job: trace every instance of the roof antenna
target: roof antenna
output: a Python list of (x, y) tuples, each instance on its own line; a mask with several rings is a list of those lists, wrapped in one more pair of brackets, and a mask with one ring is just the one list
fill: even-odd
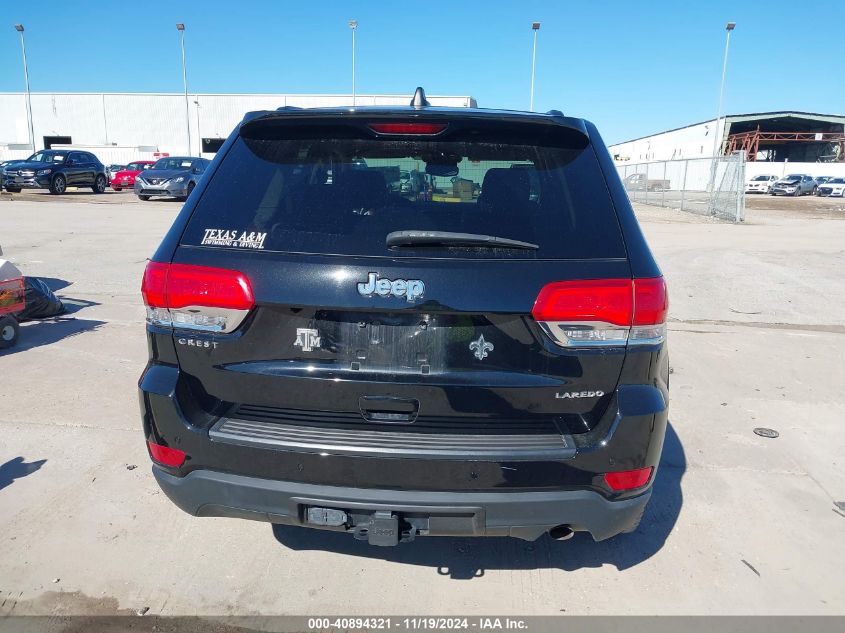
[(426, 98), (425, 93), (423, 88), (418, 86), (415, 91), (412, 101), (411, 100), (410, 105), (416, 108), (420, 108), (426, 106), (431, 106), (430, 102)]

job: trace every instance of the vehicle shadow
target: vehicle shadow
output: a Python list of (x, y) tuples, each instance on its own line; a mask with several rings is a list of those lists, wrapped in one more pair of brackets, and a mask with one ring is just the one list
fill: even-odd
[(27, 190), (14, 194), (22, 197), (25, 196), (42, 197), (45, 199), (60, 201), (64, 198), (69, 198), (82, 196), (105, 195), (103, 194), (94, 194), (93, 190), (89, 187), (79, 187), (74, 190), (67, 189), (64, 193), (58, 195), (50, 193), (50, 191), (45, 189), (35, 189)]
[(62, 296), (60, 298), (65, 308), (64, 312), (61, 316), (71, 315), (85, 308), (100, 305), (99, 303), (93, 301)]
[(26, 463), (23, 457), (19, 456), (8, 461), (0, 466), (0, 490), (10, 485), (17, 479), (22, 478), (39, 470), (47, 460), (44, 459)]
[(27, 322), (21, 326), (18, 341), (13, 347), (0, 350), (0, 356), (15, 354), (39, 347), (47, 345), (75, 336), (98, 329), (106, 321), (69, 317), (63, 316), (35, 320)]
[(681, 482), (686, 469), (686, 459), (682, 444), (670, 422), (667, 428), (662, 456), (651, 499), (639, 528), (634, 532), (597, 543), (587, 534), (579, 533), (569, 541), (557, 542), (546, 536), (532, 543), (510, 538), (481, 538), (421, 537), (410, 543), (388, 548), (379, 548), (354, 539), (350, 534), (308, 529), (294, 526), (272, 525), (273, 535), (280, 544), (293, 550), (321, 550), (346, 555), (381, 559), (403, 564), (431, 567), (439, 574), (465, 580), (484, 576), (487, 570), (560, 569), (568, 571), (611, 564), (621, 571), (643, 563), (661, 550), (678, 519), (683, 502)]

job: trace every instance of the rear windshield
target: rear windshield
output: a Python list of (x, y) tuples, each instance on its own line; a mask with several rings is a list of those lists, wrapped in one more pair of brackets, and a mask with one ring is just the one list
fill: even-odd
[[(208, 183), (182, 238), (183, 245), (356, 256), (546, 259), (625, 258), (625, 252), (615, 212), (593, 147), (573, 149), (487, 142), (339, 138), (261, 139), (241, 137), (235, 142)], [(451, 244), (387, 246), (386, 237), (395, 231), (429, 231), (489, 235), (534, 244), (537, 248), (493, 248)]]

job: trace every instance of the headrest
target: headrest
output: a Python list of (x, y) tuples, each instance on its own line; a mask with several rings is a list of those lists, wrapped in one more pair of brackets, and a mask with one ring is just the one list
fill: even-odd
[(379, 170), (359, 169), (355, 169), (336, 174), (335, 183), (340, 186), (346, 189), (353, 189), (368, 192), (376, 192), (380, 195), (386, 191), (386, 182), (383, 174)]
[(491, 168), (485, 174), (482, 185), (482, 192), (483, 202), (487, 205), (494, 205), (520, 203), (524, 203), (529, 200), (530, 188), (529, 176), (524, 169), (498, 168)]

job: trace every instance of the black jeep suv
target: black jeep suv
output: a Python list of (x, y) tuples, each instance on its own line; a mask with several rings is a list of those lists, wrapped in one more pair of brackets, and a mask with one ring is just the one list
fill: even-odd
[[(392, 545), (422, 535), (504, 535), (533, 540), (548, 532), (559, 540), (585, 530), (598, 541), (636, 528), (649, 499), (667, 424), (666, 288), (605, 146), (592, 123), (553, 111), (548, 114), (430, 107), (419, 90), (411, 107), (285, 109), (248, 113), (223, 146), (145, 270), (142, 290), (147, 309), (150, 360), (139, 382), (143, 426), (157, 481), (173, 503), (192, 515), (237, 517), (346, 532), (377, 545)], [(388, 189), (384, 173), (397, 170), (412, 173), (421, 186), (405, 192)]]
[(5, 169), (5, 187), (7, 191), (17, 193), (24, 189), (47, 189), (53, 194), (64, 194), (68, 187), (89, 187), (96, 193), (103, 193), (108, 183), (103, 164), (90, 152), (71, 150), (44, 150), (35, 153), (24, 161), (18, 161)]

